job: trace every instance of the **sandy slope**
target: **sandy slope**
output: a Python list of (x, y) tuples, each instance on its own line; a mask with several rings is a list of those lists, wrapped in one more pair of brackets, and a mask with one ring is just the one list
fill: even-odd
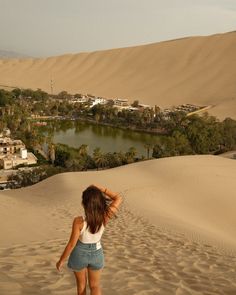
[(164, 107), (186, 103), (215, 106), (209, 112), (222, 119), (228, 116), (236, 119), (236, 86), (235, 82), (236, 70), (236, 32), (203, 37), (193, 37), (134, 47), (86, 53), (74, 54), (38, 59), (22, 59), (0, 60), (0, 85), (7, 85), (36, 88), (40, 88), (50, 92), (50, 79), (54, 79), (54, 93), (64, 90), (72, 92), (90, 93), (107, 97), (124, 97), (132, 100), (137, 99), (144, 103), (156, 104)]
[(230, 151), (220, 154), (220, 156), (225, 157), (231, 159), (236, 159), (236, 150), (232, 150), (234, 151)]
[(136, 294), (140, 295), (153, 294), (200, 294), (235, 294), (236, 286), (236, 221), (235, 212), (236, 200), (235, 196), (236, 186), (235, 180), (236, 162), (226, 158), (214, 156), (186, 156), (147, 161), (100, 172), (69, 173), (57, 175), (29, 188), (2, 192), (0, 196), (1, 239), (0, 248), (0, 294), (58, 294), (69, 295), (76, 294), (73, 274), (65, 268), (62, 273), (56, 273), (55, 264), (69, 237), (73, 217), (81, 214), (80, 197), (82, 190), (91, 183), (99, 183), (123, 193), (124, 201), (118, 218), (111, 221), (107, 228), (102, 240), (106, 257), (106, 264), (102, 279), (104, 294)]

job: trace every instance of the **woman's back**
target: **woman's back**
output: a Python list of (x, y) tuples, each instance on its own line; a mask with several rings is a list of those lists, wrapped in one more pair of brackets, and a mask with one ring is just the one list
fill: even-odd
[(90, 232), (88, 227), (87, 226), (87, 222), (85, 217), (83, 215), (83, 227), (80, 233), (79, 240), (83, 243), (95, 243), (99, 242), (101, 238), (105, 228), (103, 224), (101, 226), (98, 232), (94, 233), (94, 234)]
[[(76, 217), (73, 222), (71, 236), (65, 249), (56, 265), (57, 269), (60, 270), (60, 268), (65, 259), (69, 256), (67, 265), (74, 273), (76, 278), (78, 294), (86, 294), (87, 276), (88, 273), (88, 277), (91, 294), (101, 294), (100, 281), (100, 273), (104, 266), (104, 257), (103, 248), (100, 242), (101, 238), (109, 219), (111, 219), (117, 212), (122, 200), (119, 194), (113, 192), (107, 189), (92, 185), (87, 188), (83, 193), (82, 198), (82, 203), (84, 210), (84, 216)], [(98, 232), (95, 231), (99, 228)]]

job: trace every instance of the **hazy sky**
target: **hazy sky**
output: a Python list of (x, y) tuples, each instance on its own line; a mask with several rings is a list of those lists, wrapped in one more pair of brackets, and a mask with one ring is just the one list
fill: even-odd
[(46, 56), (85, 51), (90, 51), (136, 45), (195, 35), (205, 35), (236, 30), (236, 0), (0, 0), (0, 49), (12, 51), (34, 56)]

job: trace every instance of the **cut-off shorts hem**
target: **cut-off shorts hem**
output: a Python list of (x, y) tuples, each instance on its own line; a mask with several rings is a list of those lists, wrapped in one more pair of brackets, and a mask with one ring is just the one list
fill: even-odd
[(70, 267), (67, 267), (70, 271), (75, 272), (79, 272), (85, 269), (90, 269), (94, 271), (102, 270), (104, 267), (96, 268), (88, 266), (86, 266), (79, 269), (75, 269)]

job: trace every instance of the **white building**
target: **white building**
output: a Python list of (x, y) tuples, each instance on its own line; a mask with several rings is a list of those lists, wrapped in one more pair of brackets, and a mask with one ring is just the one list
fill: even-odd
[(37, 159), (35, 155), (33, 153), (29, 152), (27, 152), (27, 149), (21, 149), (20, 154), (10, 154), (1, 159), (0, 158), (0, 163), (4, 170), (5, 169), (11, 169), (17, 166), (22, 164), (27, 165), (35, 164), (37, 163)]
[(19, 151), (21, 148), (25, 148), (25, 147), (24, 143), (20, 140), (15, 140), (8, 137), (1, 137), (0, 140), (0, 158), (2, 155), (11, 154), (12, 154)]
[(92, 107), (98, 104), (103, 104), (103, 105), (107, 103), (107, 99), (99, 97), (95, 97), (97, 98), (90, 98), (91, 103), (92, 103), (91, 107)]
[(72, 104), (77, 103), (86, 103), (90, 100), (89, 99), (87, 96), (83, 95), (83, 96), (78, 98), (72, 97), (74, 98), (70, 100), (70, 103), (74, 103)]
[(8, 137), (3, 137), (1, 138), (0, 139), (0, 166), (4, 169), (11, 169), (21, 164), (28, 165), (37, 163), (37, 159), (35, 155), (32, 153), (28, 153), (24, 143), (20, 140), (14, 139), (12, 139)]
[(129, 106), (128, 99), (115, 99), (114, 102), (114, 106)]

